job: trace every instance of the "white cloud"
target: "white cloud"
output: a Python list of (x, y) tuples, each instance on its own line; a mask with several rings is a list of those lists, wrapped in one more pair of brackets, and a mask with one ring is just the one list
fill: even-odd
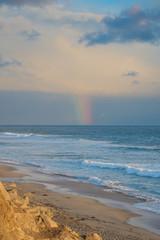
[(99, 23), (103, 18), (105, 16), (100, 14), (95, 14), (91, 12), (74, 12), (67, 10), (63, 5), (57, 4), (55, 4), (51, 6), (46, 5), (43, 9), (35, 6), (34, 7), (26, 6), (25, 7), (23, 10), (27, 15), (27, 12), (38, 19), (39, 20), (43, 21), (44, 20), (48, 20), (53, 21), (58, 23), (59, 22), (66, 24), (69, 23), (73, 23), (73, 24), (77, 22), (85, 23), (91, 21)]

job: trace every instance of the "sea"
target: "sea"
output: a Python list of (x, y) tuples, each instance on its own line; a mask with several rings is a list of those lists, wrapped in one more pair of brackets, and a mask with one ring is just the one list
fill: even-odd
[(103, 191), (110, 191), (121, 192), (128, 195), (146, 200), (135, 204), (134, 206), (160, 215), (160, 126), (100, 126), (81, 126), (0, 126), (0, 157), (3, 163), (10, 163), (20, 165), (34, 166), (39, 171), (48, 174), (58, 174), (68, 176), (74, 180), (82, 182), (86, 182), (94, 185), (103, 187)]

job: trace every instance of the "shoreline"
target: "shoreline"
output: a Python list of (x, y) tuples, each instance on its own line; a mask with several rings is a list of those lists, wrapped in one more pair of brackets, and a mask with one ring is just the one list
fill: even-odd
[[(110, 230), (111, 228), (114, 234), (122, 234), (129, 236), (129, 234), (142, 236), (145, 238), (136, 238), (139, 239), (160, 239), (160, 231), (158, 227), (160, 224), (160, 216), (153, 213), (134, 208), (132, 203), (139, 202), (139, 200), (121, 193), (108, 192), (102, 191), (104, 187), (98, 187), (88, 183), (78, 182), (64, 176), (52, 175), (47, 175), (47, 174), (38, 172), (34, 167), (3, 163), (0, 167), (0, 177), (3, 177), (2, 181), (17, 181), (17, 185), (18, 189), (24, 189), (30, 192), (34, 192), (32, 188), (35, 190), (36, 186), (42, 194), (41, 201), (45, 204), (50, 204), (62, 209), (67, 209), (68, 214), (82, 215), (81, 219), (86, 219), (78, 221), (81, 222), (101, 228)], [(88, 214), (89, 218), (83, 217)], [(116, 229), (119, 224), (119, 230)], [(98, 218), (98, 222), (94, 220)], [(51, 200), (49, 195), (52, 195)], [(93, 206), (90, 209), (89, 206)], [(149, 238), (145, 237), (149, 236)]]

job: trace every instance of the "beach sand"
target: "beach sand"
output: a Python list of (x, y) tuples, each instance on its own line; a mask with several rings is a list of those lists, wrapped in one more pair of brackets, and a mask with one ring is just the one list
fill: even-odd
[[(10, 191), (10, 185), (7, 180), (12, 179), (14, 183), (14, 178), (19, 180), (16, 184), (19, 196), (23, 196), (26, 193), (30, 192), (30, 204), (33, 205), (47, 206), (51, 207), (53, 214), (53, 220), (61, 224), (65, 224), (81, 236), (85, 235), (89, 232), (93, 232), (98, 234), (105, 240), (132, 240), (130, 239), (137, 240), (160, 240), (160, 236), (140, 228), (134, 226), (127, 223), (133, 217), (138, 216), (137, 214), (126, 210), (105, 205), (93, 198), (94, 192), (98, 190), (100, 195), (108, 196), (108, 201), (111, 202), (117, 200), (123, 205), (132, 204), (136, 200), (132, 198), (119, 193), (107, 193), (98, 189), (98, 187), (76, 182), (70, 181), (56, 181), (57, 177), (51, 182), (45, 175), (38, 173), (34, 175), (34, 182), (33, 180), (32, 170), (31, 168), (19, 167), (13, 167), (2, 165), (0, 165), (0, 177), (3, 182), (6, 189)], [(73, 195), (73, 192), (77, 192), (81, 193), (82, 189), (88, 197)], [(44, 178), (43, 179), (40, 185), (40, 178)], [(68, 191), (69, 194), (63, 193)], [(59, 188), (61, 192), (57, 190)], [(102, 200), (104, 198), (100, 196)]]

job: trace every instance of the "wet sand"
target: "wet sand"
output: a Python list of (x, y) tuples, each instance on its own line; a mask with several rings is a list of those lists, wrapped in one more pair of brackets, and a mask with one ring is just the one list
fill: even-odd
[[(89, 232), (95, 232), (105, 239), (132, 240), (130, 239), (155, 240), (160, 239), (160, 233), (158, 232), (160, 224), (160, 216), (133, 208), (132, 203), (140, 201), (120, 193), (108, 192), (103, 191), (103, 188), (91, 185), (87, 183), (79, 183), (65, 176), (53, 175), (49, 175), (37, 172), (34, 167), (15, 166), (15, 167), (0, 165), (0, 179), (1, 177), (7, 189), (8, 184), (7, 181), (16, 181), (16, 183), (19, 195), (21, 195), (25, 192), (31, 192), (30, 203), (36, 205), (45, 205), (53, 208), (54, 220), (58, 222), (69, 226), (73, 230), (82, 236)], [(149, 231), (155, 232), (157, 228), (157, 235)], [(150, 231), (143, 230), (141, 227), (148, 229)], [(132, 226), (137, 224), (139, 227)], [(142, 214), (142, 218), (138, 216)]]

